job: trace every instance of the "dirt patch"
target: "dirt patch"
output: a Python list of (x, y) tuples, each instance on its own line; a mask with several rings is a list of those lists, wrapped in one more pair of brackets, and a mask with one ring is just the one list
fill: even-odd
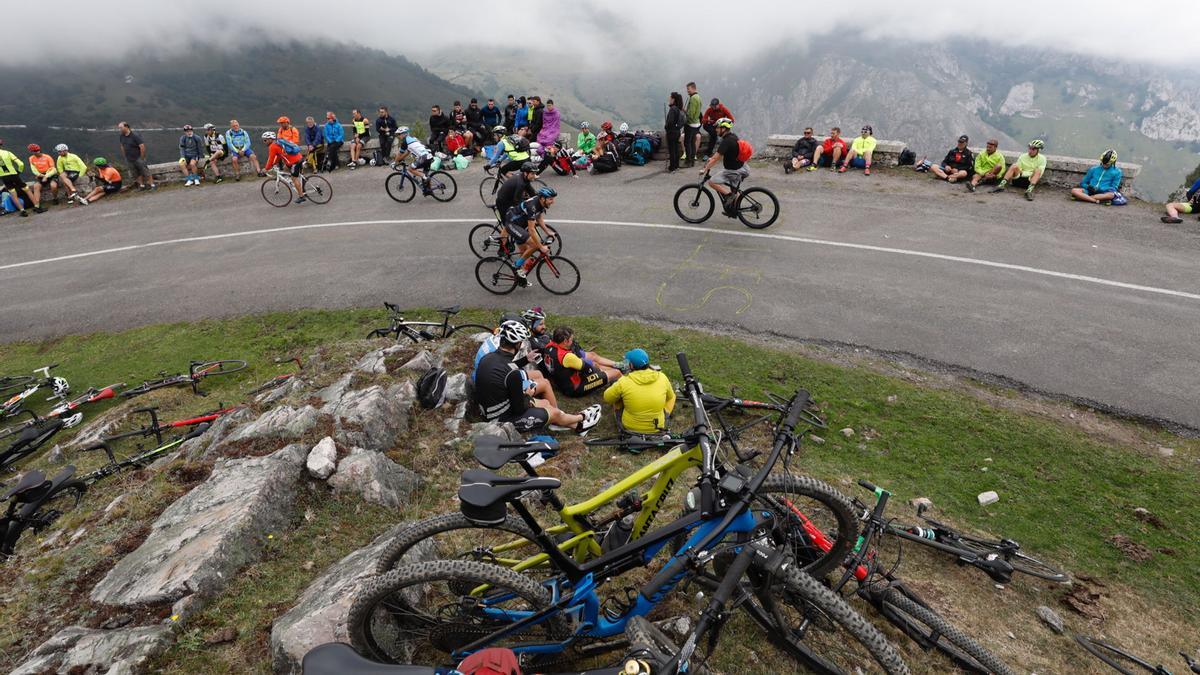
[(1100, 603), (1101, 598), (1105, 596), (1106, 592), (1099, 589), (1107, 588), (1105, 584), (1094, 578), (1084, 575), (1077, 575), (1070, 588), (1060, 599), (1062, 604), (1093, 622), (1098, 624), (1104, 621), (1107, 615)]
[(1129, 559), (1136, 562), (1144, 562), (1153, 558), (1153, 551), (1139, 543), (1122, 534), (1117, 534), (1108, 538), (1106, 541), (1118, 549)]
[(208, 478), (211, 473), (211, 466), (203, 464), (185, 464), (172, 467), (167, 471), (167, 475), (173, 483), (182, 486), (193, 486), (202, 482)]

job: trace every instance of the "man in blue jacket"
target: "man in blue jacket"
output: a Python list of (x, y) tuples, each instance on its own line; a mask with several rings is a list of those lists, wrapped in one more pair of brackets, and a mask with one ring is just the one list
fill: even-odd
[(323, 127), (316, 124), (315, 119), (309, 115), (306, 119), (301, 139), (306, 149), (306, 160), (313, 171), (318, 171), (324, 166), (325, 142)]
[(1183, 222), (1179, 214), (1200, 214), (1200, 179), (1198, 179), (1187, 189), (1185, 197), (1187, 201), (1170, 203), (1166, 204), (1166, 210), (1167, 214), (1161, 218), (1162, 222), (1170, 224), (1177, 224)]
[(1071, 197), (1077, 200), (1095, 204), (1107, 204), (1112, 202), (1120, 187), (1123, 177), (1121, 169), (1117, 167), (1117, 153), (1112, 149), (1107, 149), (1100, 158), (1100, 164), (1089, 169), (1082, 180), (1080, 187), (1071, 189)]
[(339, 152), (344, 143), (345, 137), (344, 128), (338, 120), (333, 112), (329, 111), (326, 116), (327, 121), (324, 125), (323, 131), (326, 145), (326, 167), (328, 171), (332, 171), (339, 167)]

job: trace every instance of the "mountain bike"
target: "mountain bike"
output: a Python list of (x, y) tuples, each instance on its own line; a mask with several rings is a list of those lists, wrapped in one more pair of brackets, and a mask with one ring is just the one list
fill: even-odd
[(105, 465), (78, 478), (86, 485), (90, 485), (101, 479), (114, 475), (130, 468), (141, 468), (164, 456), (184, 443), (205, 433), (210, 427), (210, 422), (203, 422), (195, 426), (187, 433), (147, 450), (137, 446), (132, 455), (119, 458), (111, 445), (112, 438), (108, 438), (84, 448), (84, 452), (103, 450), (108, 460)]
[[(121, 392), (120, 397), (128, 398), (144, 394), (157, 389), (185, 384), (189, 385), (196, 395), (207, 395), (199, 390), (199, 383), (206, 378), (225, 375), (243, 370), (247, 367), (247, 362), (243, 360), (217, 360), (213, 361), (190, 361), (188, 373), (162, 377), (156, 380), (148, 380), (139, 385)], [(160, 372), (160, 377), (166, 374)]]
[(41, 470), (28, 471), (10, 488), (0, 495), (0, 503), (8, 503), (0, 519), (0, 559), (9, 558), (15, 551), (16, 543), (23, 532), (30, 529), (36, 533), (48, 528), (60, 517), (77, 506), (87, 488), (83, 482), (74, 478), (75, 466), (66, 466), (52, 479), (47, 479)]
[[(479, 190), (481, 199), (486, 207), (490, 209), (495, 209), (496, 195), (500, 187), (512, 174), (512, 172), (502, 173), (495, 175), (492, 174), (496, 171), (496, 166), (485, 166), (484, 170), (488, 175), (481, 182)], [(531, 183), (532, 189), (536, 194), (537, 189), (546, 186), (545, 182), (536, 178)], [(503, 218), (504, 214), (498, 214), (498, 217)]]
[(423, 195), (431, 196), (436, 200), (442, 202), (449, 202), (457, 195), (457, 185), (454, 179), (449, 173), (440, 170), (434, 171), (426, 170), (424, 179), (420, 179), (413, 175), (404, 161), (393, 165), (394, 171), (385, 178), (385, 190), (392, 199), (401, 203), (407, 203), (415, 197), (419, 186)]
[[(291, 180), (290, 174), (286, 173), (279, 166), (273, 169), (274, 178), (268, 177), (262, 182), (260, 190), (263, 197), (270, 205), (280, 208), (288, 206), (293, 200), (295, 188)], [(318, 175), (306, 175), (302, 173), (299, 177), (304, 195), (308, 200), (316, 204), (326, 204), (331, 200), (333, 193), (331, 184), (323, 177)]]
[[(730, 196), (720, 198), (723, 206), (732, 203), (732, 216), (728, 210), (724, 212), (731, 217), (737, 217), (744, 225), (753, 229), (763, 229), (773, 224), (779, 215), (779, 201), (771, 191), (762, 187), (755, 187), (744, 190), (740, 190), (741, 178), (734, 183)], [(698, 224), (704, 222), (713, 215), (717, 201), (707, 184), (711, 177), (707, 171), (698, 183), (685, 185), (676, 191), (673, 202), (675, 211), (680, 218), (689, 223)]]
[[(803, 431), (796, 431), (810, 399), (802, 389), (790, 401), (785, 419), (778, 425), (769, 456), (757, 471), (746, 465), (718, 463), (709, 422), (685, 354), (677, 356), (696, 419), (692, 431), (701, 455), (701, 475), (693, 494), (694, 507), (678, 519), (589, 560), (577, 562), (531, 513), (521, 496), (558, 489), (560, 480), (542, 477), (509, 478), (481, 468), (464, 472), (459, 489), (460, 513), (480, 526), (503, 524), (514, 509), (552, 564), (556, 575), (540, 581), (499, 565), (466, 560), (438, 560), (401, 566), (367, 582), (351, 607), (348, 627), (353, 645), (374, 660), (392, 662), (431, 652), (456, 659), (486, 647), (505, 646), (542, 667), (571, 655), (590, 655), (612, 650), (615, 644), (603, 642), (620, 634), (632, 618), (648, 614), (681, 582), (700, 573), (714, 557), (727, 553), (733, 558), (713, 602), (718, 604), (703, 617), (704, 629), (719, 633), (727, 605), (742, 605), (748, 592), (740, 581), (751, 570), (765, 581), (754, 589), (760, 602), (789, 603), (802, 597), (806, 607), (820, 607), (832, 630), (795, 645), (799, 661), (852, 668), (881, 667), (888, 673), (908, 673), (907, 667), (882, 634), (846, 605), (843, 599), (803, 572), (788, 543), (771, 539), (779, 520), (762, 489), (780, 458), (794, 454)], [(684, 542), (648, 582), (621, 604), (601, 603), (596, 589), (628, 571), (644, 568), (667, 544), (683, 536)]]
[[(1074, 640), (1091, 654), (1104, 663), (1124, 675), (1138, 675), (1142, 673), (1150, 673), (1154, 675), (1172, 675), (1172, 672), (1162, 665), (1154, 665), (1132, 654), (1117, 646), (1094, 638), (1076, 635)], [(1189, 655), (1181, 650), (1180, 654), (1191, 673), (1200, 674), (1200, 664)]]
[(13, 386), (26, 386), (22, 390), (14, 394), (0, 404), (0, 419), (16, 415), (22, 410), (24, 401), (35, 394), (39, 390), (45, 388), (53, 389), (57, 386), (59, 392), (45, 400), (50, 401), (63, 398), (70, 390), (70, 384), (63, 378), (50, 376), (50, 370), (56, 368), (58, 364), (51, 365), (36, 369), (33, 372), (42, 376), (37, 378), (31, 377), (21, 385), (9, 385)]
[(566, 295), (575, 291), (579, 286), (581, 279), (578, 267), (569, 259), (562, 256), (546, 255), (539, 249), (533, 253), (534, 265), (524, 279), (517, 274), (518, 267), (513, 262), (510, 255), (501, 250), (502, 255), (491, 256), (478, 260), (475, 270), (476, 281), (488, 292), (499, 295), (511, 293), (518, 285), (530, 286), (528, 276), (535, 275), (540, 285), (546, 290), (557, 295)]
[(12, 466), (23, 459), (31, 455), (46, 444), (52, 437), (68, 426), (68, 422), (72, 422), (72, 427), (82, 419), (82, 414), (77, 414), (78, 419), (58, 417), (48, 418), (42, 418), (30, 411), (23, 410), (33, 417), (33, 423), (26, 426), (17, 433), (14, 439), (5, 450), (0, 451), (0, 471), (13, 471)]
[(297, 372), (286, 373), (277, 375), (258, 386), (246, 392), (246, 396), (252, 396), (273, 389), (277, 388), (287, 383), (298, 374), (303, 371), (303, 362), (298, 358), (295, 357), (287, 359), (276, 359), (275, 364), (288, 363), (295, 363), (297, 368)]
[[(503, 224), (498, 220), (493, 223), (481, 223), (473, 227), (469, 233), (469, 246), (478, 259), (490, 256), (505, 256), (511, 253), (505, 245), (505, 238), (501, 236)], [(561, 253), (562, 245), (562, 234), (555, 229), (541, 241), (550, 249), (552, 256), (557, 256)]]
[(461, 305), (456, 305), (435, 310), (443, 315), (442, 322), (412, 321), (406, 320), (398, 306), (384, 301), (384, 306), (390, 313), (391, 326), (383, 328), (377, 328), (368, 333), (367, 338), (394, 336), (398, 342), (402, 336), (415, 343), (447, 338), (462, 330), (472, 330), (476, 332), (493, 332), (491, 327), (474, 323), (455, 325), (449, 324), (450, 318), (461, 311)]

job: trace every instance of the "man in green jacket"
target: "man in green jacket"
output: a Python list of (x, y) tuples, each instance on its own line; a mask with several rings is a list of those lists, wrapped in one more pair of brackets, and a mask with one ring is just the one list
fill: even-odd
[(46, 210), (41, 207), (38, 201), (19, 175), (24, 169), (24, 163), (13, 153), (3, 148), (3, 140), (0, 140), (0, 183), (11, 192), (15, 205), (19, 207), (20, 215), (27, 218), (28, 214), (21, 199), (20, 192), (24, 193), (33, 205), (35, 212), (42, 213)]
[(684, 140), (684, 153), (686, 158), (685, 167), (693, 167), (698, 150), (700, 139), (702, 104), (695, 82), (688, 82), (687, 87), (688, 100), (686, 104), (685, 115)]

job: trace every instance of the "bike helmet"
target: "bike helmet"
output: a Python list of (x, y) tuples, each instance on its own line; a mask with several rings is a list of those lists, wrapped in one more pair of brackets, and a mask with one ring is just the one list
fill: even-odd
[(214, 124), (210, 123), (206, 123), (203, 127), (206, 131), (212, 130), (216, 128)]
[(546, 316), (544, 312), (540, 306), (536, 307), (533, 307), (521, 313), (521, 317), (528, 322), (531, 326), (535, 326), (536, 324), (545, 320)]
[(275, 132), (267, 131), (261, 135), (262, 140), (267, 141), (272, 141), (276, 139), (276, 135)]
[(1044, 142), (1039, 139), (1035, 139), (1028, 144), (1030, 148), (1038, 149), (1042, 149), (1044, 146)]
[(539, 197), (546, 198), (555, 198), (557, 195), (557, 191), (551, 187), (546, 186), (538, 189), (537, 194)]
[(505, 322), (500, 325), (498, 335), (502, 342), (515, 345), (520, 343), (530, 338), (531, 334), (528, 328), (523, 322), (510, 320)]
[(542, 148), (541, 144), (535, 141), (530, 143), (530, 152), (537, 154)]
[(1101, 163), (1104, 165), (1114, 164), (1118, 158), (1116, 151), (1110, 148), (1105, 151), (1100, 158)]
[(532, 172), (536, 172), (538, 169), (538, 165), (531, 161), (526, 161), (521, 165), (520, 169), (523, 173)]
[(409, 134), (410, 128), (407, 126), (401, 126), (396, 129), (395, 135), (399, 135), (401, 136)]
[(51, 382), (51, 387), (54, 397), (60, 397), (64, 396), (70, 392), (70, 386), (67, 380), (61, 377), (54, 377)]
[(717, 120), (716, 125), (717, 128), (722, 128), (731, 129), (733, 125), (733, 120), (729, 118), (724, 118), (724, 117)]
[(97, 157), (93, 160), (93, 164), (98, 167), (102, 166), (106, 166), (108, 164), (107, 160), (103, 157)]
[(628, 132), (629, 128), (629, 127), (628, 123), (627, 123), (622, 122), (618, 130), (622, 133), (624, 133)]
[(507, 128), (502, 125), (497, 125), (492, 128), (493, 133), (498, 134), (503, 134), (507, 132)]
[(277, 123), (280, 124), (290, 124), (290, 120), (291, 119), (286, 116), (282, 116), (277, 119)]
[(32, 153), (38, 153), (42, 151), (39, 145), (30, 143), (27, 147), (27, 150)]
[(58, 144), (55, 148), (55, 152), (69, 152), (69, 147), (65, 144)]
[(611, 131), (613, 127), (611, 121), (606, 121), (602, 123), (601, 128), (606, 131)]
[(193, 130), (193, 126), (189, 124), (185, 124), (182, 128), (183, 131)]
[(580, 123), (580, 129), (582, 130), (589, 129), (590, 125), (588, 121), (584, 121)]

